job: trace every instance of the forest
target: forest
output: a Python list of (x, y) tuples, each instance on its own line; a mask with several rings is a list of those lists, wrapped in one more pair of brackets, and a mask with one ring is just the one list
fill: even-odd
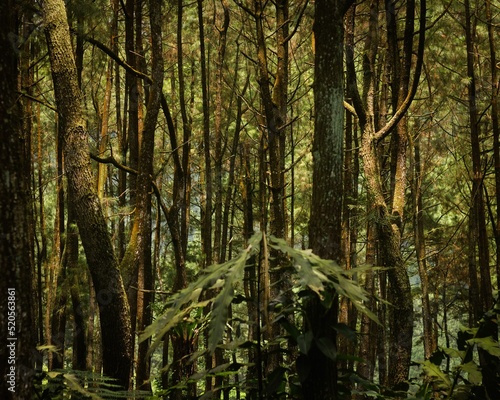
[(500, 163), (499, 88), (500, 4), (493, 0), (4, 0), (0, 1), (0, 297), (1, 399), (307, 399), (500, 399), (499, 291), (500, 265)]

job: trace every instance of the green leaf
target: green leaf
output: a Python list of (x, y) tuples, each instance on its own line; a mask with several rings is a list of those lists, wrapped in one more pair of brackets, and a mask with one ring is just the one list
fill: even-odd
[(315, 340), (316, 344), (321, 352), (327, 357), (334, 361), (336, 361), (337, 357), (337, 352), (336, 347), (332, 340), (330, 338), (326, 337), (322, 337)]
[(459, 350), (451, 348), (447, 348), (446, 347), (442, 348), (442, 350), (444, 353), (450, 357), (455, 358), (459, 358), (463, 360), (464, 357), (466, 352), (464, 351)]
[(266, 391), (269, 394), (282, 393), (286, 383), (285, 374), (288, 370), (286, 368), (279, 366), (271, 372), (267, 380)]
[(269, 240), (270, 247), (279, 250), (287, 255), (291, 258), (292, 264), (299, 279), (299, 283), (300, 287), (309, 289), (316, 293), (324, 303), (324, 307), (329, 307), (331, 304), (333, 290), (340, 295), (349, 299), (361, 313), (363, 313), (375, 322), (379, 323), (377, 316), (365, 307), (364, 302), (368, 300), (368, 294), (357, 282), (352, 280), (351, 276), (357, 273), (364, 273), (370, 268), (364, 265), (358, 269), (355, 268), (349, 271), (345, 270), (332, 260), (325, 260), (312, 253), (312, 250), (298, 250), (288, 245), (284, 240), (271, 236)]
[(467, 378), (469, 382), (473, 384), (478, 386), (482, 384), (482, 374), (478, 367), (476, 363), (472, 361), (471, 361), (467, 363), (459, 366), (460, 370), (468, 374)]
[(451, 387), (451, 382), (449, 376), (443, 373), (439, 367), (428, 360), (422, 362), (418, 362), (422, 365), (424, 373), (429, 377), (437, 384), (439, 388), (447, 390)]
[(297, 339), (300, 334), (300, 330), (285, 317), (281, 316), (277, 318), (277, 320), (290, 335), (296, 342), (298, 340)]
[(221, 289), (215, 298), (212, 308), (209, 329), (208, 348), (210, 352), (214, 351), (218, 343), (222, 340), (226, 327), (229, 308), (235, 296), (235, 286), (239, 284), (243, 279), (247, 261), (259, 248), (259, 244), (262, 238), (262, 234), (260, 233), (253, 235), (249, 242), (249, 246), (241, 254), (236, 260), (225, 263), (228, 267), (223, 284), (220, 285)]
[(358, 338), (357, 332), (346, 324), (344, 323), (338, 323), (334, 325), (334, 329), (340, 334), (346, 338), (350, 341), (354, 343), (356, 343)]
[(311, 347), (314, 337), (312, 331), (308, 331), (303, 334), (302, 334), (297, 337), (297, 342), (299, 349), (303, 354), (307, 355)]
[(497, 357), (500, 357), (500, 347), (498, 342), (494, 340), (491, 336), (487, 336), (489, 337), (479, 338), (473, 338), (468, 340), (467, 342), (472, 345), (476, 344), (481, 348), (486, 351), (490, 354)]
[[(222, 264), (214, 264), (203, 270), (197, 280), (168, 299), (166, 311), (142, 332), (139, 338), (140, 342), (154, 336), (154, 338), (149, 350), (150, 355), (162, 342), (163, 336), (175, 326), (185, 321), (194, 309), (202, 308), (213, 302), (212, 317), (209, 328), (213, 338), (209, 337), (209, 348), (213, 351), (223, 335), (228, 315), (227, 310), (235, 294), (234, 288), (242, 279), (246, 262), (250, 257), (258, 252), (263, 233), (258, 232), (250, 238), (248, 247), (236, 258)], [(222, 288), (215, 297), (199, 302), (200, 295), (213, 287)]]
[(213, 304), (210, 323), (210, 333), (208, 341), (208, 348), (210, 352), (214, 351), (217, 345), (222, 338), (224, 333), (228, 314), (228, 309), (234, 295), (234, 290), (230, 287), (225, 287), (216, 298), (215, 302)]

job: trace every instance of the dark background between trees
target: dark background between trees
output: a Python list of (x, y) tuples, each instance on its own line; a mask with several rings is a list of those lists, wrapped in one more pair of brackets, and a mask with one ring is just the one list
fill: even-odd
[(500, 10), (495, 1), (335, 0), (197, 0), (192, 2), (151, 0), (4, 1), (0, 5), (0, 115), (1, 127), (0, 232), (2, 375), (7, 375), (7, 288), (16, 288), (16, 393), (8, 391), (7, 380), (2, 380), (2, 398), (75, 398), (98, 397), (258, 399), (441, 398), (500, 398), (500, 350), (496, 320), (500, 251), (500, 155), (498, 115)]

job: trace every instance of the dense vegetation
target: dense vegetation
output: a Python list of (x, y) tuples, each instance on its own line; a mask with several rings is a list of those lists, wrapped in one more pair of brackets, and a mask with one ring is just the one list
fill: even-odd
[(500, 347), (498, 339), (500, 256), (500, 132), (498, 120), (499, 63), (497, 59), (500, 9), (496, 1), (361, 0), (198, 0), (191, 2), (168, 0), (4, 0), (0, 6), (0, 124), (0, 265), (6, 276), (1, 282), (2, 398), (319, 399), (411, 398), (500, 399)]

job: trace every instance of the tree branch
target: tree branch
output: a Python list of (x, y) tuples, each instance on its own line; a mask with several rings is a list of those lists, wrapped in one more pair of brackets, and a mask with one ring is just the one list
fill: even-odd
[(374, 134), (373, 138), (377, 141), (383, 140), (399, 122), (404, 115), (408, 110), (414, 98), (418, 87), (422, 69), (425, 39), (426, 23), (426, 0), (422, 0), (420, 4), (420, 10), (419, 41), (417, 51), (417, 61), (412, 86), (407, 96), (399, 108), (387, 124)]
[[(135, 69), (123, 60), (114, 52), (104, 44), (94, 39), (87, 36), (83, 36), (84, 40), (100, 49), (102, 51), (128, 72), (142, 79), (146, 82), (150, 84), (152, 83), (152, 78), (146, 74)], [(179, 148), (175, 131), (175, 126), (163, 91), (161, 94), (161, 107), (166, 120), (172, 149), (175, 166), (182, 172), (182, 166), (177, 149)]]
[(107, 164), (111, 164), (113, 165), (119, 169), (134, 175), (138, 175), (138, 171), (127, 166), (122, 164), (115, 159), (114, 156), (110, 156), (105, 158), (102, 158), (92, 153), (90, 153), (90, 158), (100, 163)]

